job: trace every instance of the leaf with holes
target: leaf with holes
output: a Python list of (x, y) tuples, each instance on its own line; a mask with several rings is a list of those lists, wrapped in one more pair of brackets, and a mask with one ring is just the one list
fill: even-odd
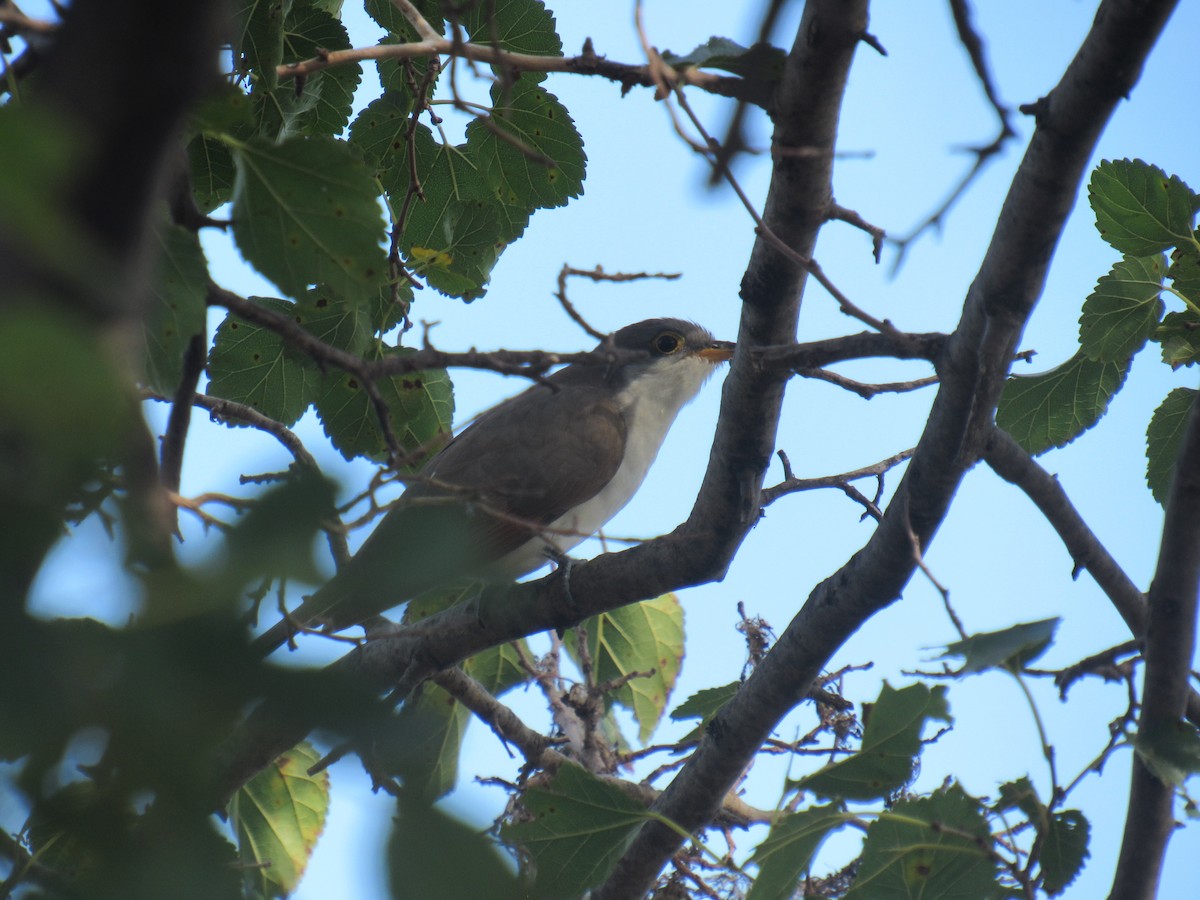
[(207, 264), (196, 233), (165, 222), (155, 229), (153, 250), (155, 255), (151, 280), (152, 302), (144, 321), (144, 333), (146, 342), (145, 369), (146, 384), (160, 393), (170, 395), (181, 382), (183, 355), (192, 336), (204, 336), (206, 314)]
[(325, 771), (309, 776), (306, 770), (319, 761), (321, 755), (306, 741), (298, 745), (259, 773), (236, 792), (229, 805), (229, 817), (236, 833), (247, 885), (258, 897), (282, 897), (292, 892), (302, 876), (317, 840), (323, 830), (329, 805), (329, 776)]
[[(639, 724), (639, 738), (644, 744), (660, 721), (680, 668), (684, 646), (684, 619), (682, 607), (675, 594), (666, 594), (657, 598), (628, 605), (586, 620), (581, 627), (586, 633), (588, 650), (597, 682), (629, 679), (610, 694), (616, 702), (632, 711)], [(570, 644), (572, 659), (580, 661), (577, 631)]]
[(292, 297), (300, 298), (310, 285), (325, 284), (345, 298), (367, 298), (377, 293), (387, 274), (387, 258), (381, 246), (385, 231), (373, 176), (347, 144), (324, 138), (295, 138), (276, 144), (258, 139), (233, 146), (237, 173), (233, 210), (233, 233), (239, 249), (250, 263)]
[(922, 745), (921, 735), (927, 721), (936, 720), (949, 723), (951, 719), (945, 697), (946, 689), (942, 686), (929, 687), (920, 683), (898, 690), (885, 683), (879, 697), (866, 716), (861, 748), (852, 756), (829, 764), (817, 772), (798, 780), (795, 785), (823, 797), (866, 801), (885, 797), (911, 780)]
[[(208, 363), (209, 381), (208, 392), (215, 396), (248, 405), (285, 425), (293, 425), (318, 395), (321, 374), (310, 359), (292, 350), (274, 332), (239, 319), (231, 312), (217, 329)], [(295, 304), (275, 298), (250, 297), (251, 302), (289, 316), (294, 314)]]
[(1051, 896), (1061, 893), (1075, 880), (1082, 868), (1085, 860), (1090, 856), (1088, 849), (1090, 825), (1086, 817), (1079, 810), (1065, 810), (1051, 815), (1044, 833), (1039, 858), (1043, 879), (1042, 887)]
[(1176, 459), (1182, 443), (1188, 417), (1198, 391), (1186, 388), (1176, 388), (1171, 391), (1153, 414), (1147, 430), (1146, 454), (1148, 462), (1146, 476), (1147, 483), (1155, 500), (1161, 504), (1165, 504), (1173, 479)]
[(1122, 387), (1128, 368), (1128, 360), (1105, 362), (1089, 360), (1080, 349), (1072, 359), (1056, 368), (1038, 375), (1009, 377), (1002, 392), (996, 415), (996, 424), (1005, 430), (1027, 451), (1035, 455), (1069, 443), (1097, 422), (1107, 409), (1110, 398)]
[(1096, 225), (1105, 241), (1124, 254), (1142, 256), (1163, 251), (1186, 242), (1191, 238), (1194, 214), (1197, 208), (1197, 197), (1182, 180), (1140, 160), (1103, 161), (1093, 172), (1089, 184), (1089, 200), (1096, 216)]
[(1158, 324), (1163, 312), (1163, 304), (1159, 298), (1166, 266), (1163, 254), (1146, 257), (1127, 257), (1116, 264), (1108, 274), (1100, 278), (1095, 289), (1085, 302), (1080, 320), (1080, 346), (1089, 359), (1099, 361), (1125, 361), (1141, 349)]

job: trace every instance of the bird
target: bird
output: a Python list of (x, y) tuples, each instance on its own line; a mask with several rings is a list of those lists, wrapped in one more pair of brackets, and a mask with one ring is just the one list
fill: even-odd
[(253, 642), (264, 656), (290, 640), (298, 625), (336, 631), (358, 624), (445, 583), (470, 578), (491, 582), (514, 581), (565, 555), (609, 521), (637, 493), (680, 409), (694, 398), (721, 362), (731, 359), (736, 345), (716, 339), (701, 325), (674, 318), (656, 318), (625, 326), (607, 337), (596, 350), (612, 349), (608, 363), (579, 362), (566, 366), (480, 416), (432, 457), (357, 552), (328, 582)]

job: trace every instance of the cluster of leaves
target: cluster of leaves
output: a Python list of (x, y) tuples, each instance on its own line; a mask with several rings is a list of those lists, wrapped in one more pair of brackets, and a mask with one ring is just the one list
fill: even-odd
[[(1069, 443), (1101, 419), (1115, 393), (1122, 387), (1134, 357), (1151, 341), (1159, 346), (1162, 362), (1175, 369), (1200, 362), (1200, 234), (1194, 227), (1200, 199), (1180, 178), (1139, 160), (1103, 161), (1092, 174), (1088, 195), (1101, 237), (1123, 255), (1085, 301), (1080, 319), (1079, 350), (1068, 362), (1036, 376), (1012, 376), (1003, 390), (996, 422), (1035, 455)], [(1196, 392), (1186, 387), (1172, 390), (1155, 411), (1147, 429), (1147, 482), (1156, 500), (1165, 501), (1186, 418)], [(1161, 297), (1165, 293), (1179, 301), (1183, 308), (1167, 312)]]

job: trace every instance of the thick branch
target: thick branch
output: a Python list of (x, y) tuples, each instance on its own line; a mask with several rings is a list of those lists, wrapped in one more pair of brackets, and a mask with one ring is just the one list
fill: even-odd
[[(1146, 661), (1139, 735), (1169, 734), (1183, 716), (1190, 693), (1189, 676), (1195, 645), (1197, 603), (1200, 592), (1200, 403), (1193, 403), (1167, 504), (1158, 564), (1149, 594), (1149, 615), (1143, 652)], [(1174, 826), (1174, 785), (1163, 781), (1146, 766), (1140, 755), (1134, 757), (1130, 797), (1123, 842), (1110, 898), (1114, 900), (1152, 900), (1157, 896), (1163, 858)]]

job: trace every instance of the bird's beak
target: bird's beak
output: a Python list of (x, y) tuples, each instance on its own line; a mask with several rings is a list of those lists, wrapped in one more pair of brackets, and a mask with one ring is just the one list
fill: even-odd
[(711, 345), (697, 351), (696, 355), (710, 363), (715, 364), (727, 361), (731, 359), (734, 353), (736, 346), (733, 342), (715, 340)]

